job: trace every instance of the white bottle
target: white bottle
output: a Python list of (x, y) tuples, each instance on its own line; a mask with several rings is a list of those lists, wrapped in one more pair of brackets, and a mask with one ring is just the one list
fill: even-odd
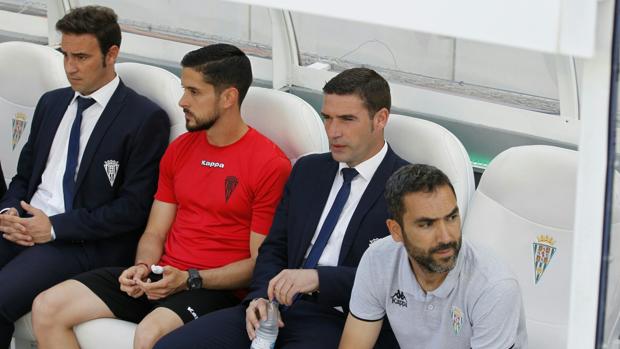
[(278, 335), (278, 322), (279, 316), (278, 303), (275, 301), (270, 301), (267, 305), (267, 319), (260, 321), (260, 325), (256, 332), (256, 336), (251, 345), (251, 349), (273, 349)]

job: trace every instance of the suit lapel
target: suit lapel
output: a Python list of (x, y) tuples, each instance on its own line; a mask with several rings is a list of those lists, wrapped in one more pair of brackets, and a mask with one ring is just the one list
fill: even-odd
[[(96, 124), (88, 141), (84, 152), (81, 159), (75, 187), (74, 193), (78, 192), (95, 154), (102, 140), (108, 129), (118, 115), (123, 105), (124, 100), (127, 94), (127, 89), (121, 80), (118, 86)], [(105, 171), (102, 163), (101, 165), (101, 171)]]
[(50, 151), (58, 128), (75, 93), (71, 88), (67, 88), (66, 93), (58, 103), (56, 103), (46, 115), (40, 115), (45, 118), (41, 123), (38, 136), (36, 135), (38, 139), (36, 153), (36, 159), (32, 174), (32, 178), (38, 178), (39, 182), (34, 187), (36, 188), (40, 182), (42, 174), (46, 166)]
[(386, 183), (393, 171), (395, 160), (395, 155), (389, 147), (388, 152), (375, 173), (362, 196), (358, 205), (350, 221), (344, 236), (339, 256), (338, 264), (340, 265), (345, 257), (348, 253), (356, 238), (359, 231), (361, 222), (367, 213), (373, 206), (376, 201), (381, 198), (384, 192)]
[(309, 206), (307, 212), (308, 216), (301, 235), (300, 242), (298, 245), (298, 250), (295, 255), (296, 259), (294, 260), (292, 265), (296, 267), (300, 267), (304, 256), (312, 240), (329, 195), (338, 167), (338, 162), (330, 159), (329, 163), (322, 171), (318, 172), (317, 179), (318, 181), (315, 188), (310, 189), (314, 192), (308, 202)]

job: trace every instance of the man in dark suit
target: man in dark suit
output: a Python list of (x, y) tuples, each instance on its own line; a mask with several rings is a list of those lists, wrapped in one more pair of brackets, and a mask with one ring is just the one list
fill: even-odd
[(14, 327), (13, 322), (30, 310), (32, 301), (38, 293), (74, 275), (101, 266), (130, 265), (139, 235), (143, 231), (156, 186), (159, 160), (165, 150), (169, 136), (169, 121), (165, 111), (125, 86), (115, 73), (114, 66), (119, 50), (121, 35), (116, 14), (109, 8), (89, 6), (74, 9), (55, 24), (62, 35), (61, 50), (64, 55), (64, 67), (71, 87), (48, 92), (42, 96), (36, 108), (29, 138), (21, 153), (16, 174), (0, 203), (0, 230), (3, 234), (0, 247), (0, 347), (8, 348)]
[[(154, 348), (249, 348), (260, 320), (266, 318), (267, 299), (277, 300), (282, 306), (277, 348), (336, 348), (342, 332), (357, 266), (364, 252), (372, 242), (389, 234), (385, 224), (388, 215), (383, 195), (385, 184), (391, 174), (406, 163), (392, 151), (384, 140), (383, 131), (388, 119), (391, 101), (388, 83), (373, 70), (362, 68), (354, 68), (340, 73), (325, 85), (322, 113), (330, 145), (330, 153), (313, 155), (302, 158), (295, 165), (287, 183), (270, 232), (259, 251), (250, 291), (243, 304), (206, 315), (163, 338)], [(379, 342), (379, 347), (394, 347), (398, 345), (388, 327)]]

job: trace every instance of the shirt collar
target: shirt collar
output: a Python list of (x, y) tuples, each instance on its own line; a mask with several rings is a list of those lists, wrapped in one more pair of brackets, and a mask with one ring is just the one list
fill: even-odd
[(115, 78), (94, 92), (87, 96), (82, 95), (81, 93), (76, 91), (71, 102), (72, 104), (78, 96), (87, 98), (91, 98), (104, 109), (107, 105), (112, 96), (116, 90), (120, 83), (120, 78), (116, 74)]
[[(387, 153), (388, 147), (387, 142), (384, 141), (384, 145), (379, 152), (370, 158), (361, 163), (354, 167), (359, 173), (358, 177), (361, 177), (369, 183), (374, 174), (383, 160)], [(338, 173), (341, 173), (341, 170), (348, 167), (346, 163), (340, 162), (339, 165)]]

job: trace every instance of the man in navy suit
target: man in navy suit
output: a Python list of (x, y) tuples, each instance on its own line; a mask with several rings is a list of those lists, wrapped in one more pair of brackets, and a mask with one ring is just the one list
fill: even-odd
[[(277, 300), (282, 306), (280, 328), (276, 348), (337, 348), (341, 336), (357, 266), (364, 252), (371, 243), (389, 234), (385, 224), (388, 214), (383, 195), (385, 184), (390, 175), (406, 163), (391, 150), (385, 141), (383, 131), (388, 119), (391, 101), (388, 83), (373, 70), (362, 68), (353, 68), (340, 73), (325, 85), (322, 113), (330, 145), (330, 153), (311, 155), (302, 158), (295, 164), (286, 186), (269, 234), (260, 248), (249, 293), (242, 305), (212, 313), (198, 319), (163, 338), (154, 348), (248, 348), (255, 335), (260, 319), (266, 319), (267, 300)], [(398, 347), (393, 335), (387, 327), (378, 343), (379, 347)]]
[(8, 348), (14, 328), (13, 322), (30, 310), (32, 301), (38, 293), (74, 275), (97, 267), (131, 264), (137, 242), (145, 224), (156, 187), (159, 161), (167, 145), (170, 127), (168, 117), (164, 111), (146, 98), (137, 94), (123, 84), (115, 73), (114, 66), (119, 50), (121, 34), (116, 15), (111, 9), (95, 6), (74, 9), (55, 24), (62, 35), (61, 50), (64, 55), (64, 67), (71, 87), (52, 91), (43, 95), (37, 105), (29, 138), (21, 153), (16, 174), (0, 203), (0, 227), (3, 237), (0, 242), (0, 347)]

